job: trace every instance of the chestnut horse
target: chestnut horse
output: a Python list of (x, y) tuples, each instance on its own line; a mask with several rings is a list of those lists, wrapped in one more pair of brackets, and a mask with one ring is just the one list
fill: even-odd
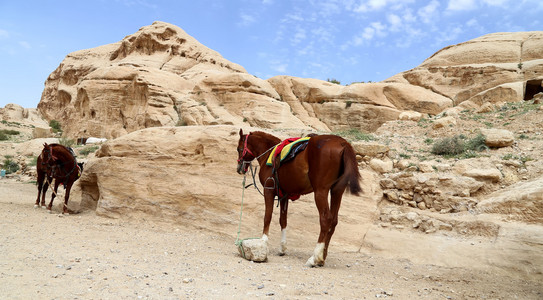
[[(260, 131), (252, 132), (246, 135), (240, 130), (237, 150), (238, 154), (238, 163), (237, 170), (239, 174), (245, 174), (251, 161), (256, 158), (260, 166), (259, 179), (264, 188), (265, 211), (263, 233), (262, 239), (267, 243), (270, 223), (271, 222), (275, 196), (279, 195), (276, 183), (284, 195), (301, 195), (313, 192), (320, 219), (320, 234), (313, 254), (305, 264), (309, 266), (323, 266), (327, 255), (329, 243), (338, 222), (338, 213), (344, 191), (348, 186), (351, 194), (358, 195), (361, 190), (360, 182), (361, 177), (353, 148), (345, 139), (334, 135), (317, 135), (310, 138), (305, 149), (294, 158), (283, 164), (276, 170), (277, 174), (272, 174), (272, 167), (265, 165), (268, 155), (272, 148), (282, 141), (278, 138)], [(286, 236), (288, 200), (285, 196), (280, 201), (280, 218), (281, 234), (280, 255), (284, 255), (286, 248)], [(328, 200), (328, 193), (331, 194), (330, 206)]]
[(38, 195), (36, 200), (35, 207), (40, 206), (40, 195), (41, 193), (41, 207), (45, 206), (45, 196), (49, 185), (55, 178), (55, 183), (50, 203), (48, 204), (47, 209), (51, 212), (53, 201), (56, 196), (59, 184), (62, 183), (66, 189), (63, 209), (63, 213), (69, 213), (67, 206), (71, 188), (73, 184), (79, 177), (82, 170), (80, 165), (77, 164), (74, 154), (65, 146), (58, 144), (50, 144), (44, 143), (44, 147), (37, 160), (37, 173)]

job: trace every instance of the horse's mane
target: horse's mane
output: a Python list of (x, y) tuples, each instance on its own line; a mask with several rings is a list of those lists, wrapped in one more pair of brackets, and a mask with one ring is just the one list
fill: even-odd
[(262, 137), (262, 138), (271, 142), (275, 143), (275, 144), (280, 142), (281, 140), (281, 139), (270, 134), (260, 131), (255, 131), (250, 133), (252, 134), (250, 135), (254, 135)]

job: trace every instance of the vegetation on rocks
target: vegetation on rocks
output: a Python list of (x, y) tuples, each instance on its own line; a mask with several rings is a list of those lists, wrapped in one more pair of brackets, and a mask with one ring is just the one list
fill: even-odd
[(0, 141), (2, 141), (9, 140), (9, 136), (12, 135), (18, 135), (20, 132), (16, 130), (8, 130), (2, 129), (4, 130), (0, 130)]

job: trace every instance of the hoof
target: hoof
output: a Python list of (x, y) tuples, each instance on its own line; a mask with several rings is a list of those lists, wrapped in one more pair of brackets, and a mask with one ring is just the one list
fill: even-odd
[(287, 248), (285, 244), (281, 244), (279, 251), (279, 256), (284, 256), (286, 253)]
[(40, 206), (36, 204), (35, 203), (34, 208), (39, 208)]
[(308, 267), (322, 267), (324, 264), (324, 262), (315, 262), (315, 260), (314, 256), (311, 256), (307, 261), (305, 265)]
[(49, 209), (46, 211), (50, 214), (52, 214), (53, 213), (51, 209)]

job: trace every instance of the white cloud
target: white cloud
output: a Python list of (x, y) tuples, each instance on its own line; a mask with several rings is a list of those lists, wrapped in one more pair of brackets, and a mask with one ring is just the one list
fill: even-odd
[(459, 26), (455, 27), (451, 27), (446, 29), (447, 30), (442, 31), (440, 35), (436, 37), (435, 44), (435, 46), (442, 46), (445, 44), (450, 44), (450, 42), (455, 40), (465, 31)]
[(402, 19), (398, 16), (394, 14), (391, 14), (387, 15), (387, 20), (389, 23), (391, 27), (391, 31), (395, 31), (399, 30), (400, 27), (401, 29), (402, 23)]
[[(386, 36), (386, 31), (385, 33), (386, 26), (382, 24), (379, 22), (372, 22), (370, 25), (363, 29), (363, 31), (354, 37), (350, 43), (356, 46), (360, 46), (361, 45), (366, 41), (372, 40), (375, 36), (377, 36), (381, 37)], [(341, 47), (344, 48), (346, 47)]]
[(418, 15), (424, 23), (430, 23), (437, 18), (439, 13), (438, 9), (440, 5), (440, 3), (436, 0), (432, 0), (429, 4), (425, 6), (420, 8), (417, 13)]
[(390, 10), (401, 10), (405, 9), (407, 4), (415, 2), (415, 0), (365, 0), (367, 1), (362, 1), (357, 5), (352, 6), (351, 4), (346, 7), (356, 13), (364, 13), (368, 12), (381, 10), (385, 8), (385, 7)]
[(486, 4), (492, 6), (500, 6), (502, 7), (510, 1), (508, 0), (481, 0)]
[(467, 23), (466, 21), (466, 26), (467, 26), (474, 29), (479, 32), (481, 32), (481, 33), (485, 31), (485, 28), (481, 25), (480, 24), (477, 20), (478, 19), (470, 19)]
[(287, 73), (288, 65), (287, 63), (283, 63), (278, 61), (271, 61), (270, 64), (271, 62), (270, 68), (275, 71), (279, 73)]
[(1, 29), (0, 30), (0, 38), (8, 38), (10, 35), (8, 31)]
[(332, 44), (334, 43), (334, 36), (332, 32), (328, 29), (324, 27), (318, 27), (311, 30), (311, 34), (313, 35), (314, 39), (327, 43)]
[(454, 11), (459, 11), (472, 10), (477, 8), (477, 5), (476, 0), (450, 0), (448, 5), (447, 10)]
[(19, 41), (19, 45), (24, 48), (27, 49), (31, 49), (31, 47), (29, 43), (25, 41)]
[(291, 41), (292, 45), (296, 45), (302, 42), (306, 37), (306, 33), (305, 29), (301, 28), (297, 28), (294, 35), (291, 39)]
[(248, 26), (256, 22), (256, 18), (253, 16), (246, 13), (241, 13), (240, 16), (240, 22), (238, 22), (238, 25), (243, 26)]

